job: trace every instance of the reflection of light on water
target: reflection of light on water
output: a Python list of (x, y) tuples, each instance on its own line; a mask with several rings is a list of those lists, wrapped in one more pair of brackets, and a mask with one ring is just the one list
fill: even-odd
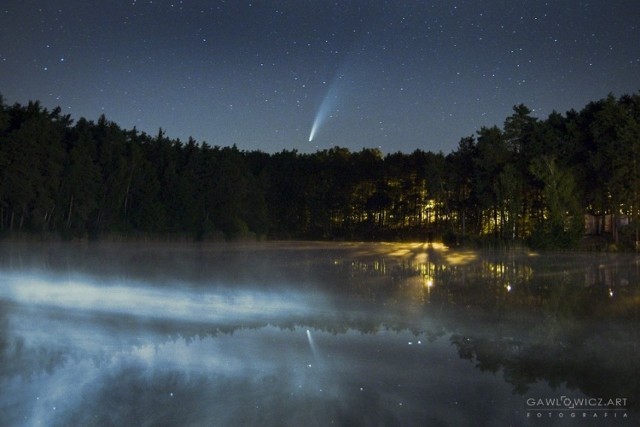
[(493, 272), (498, 275), (502, 275), (504, 274), (506, 270), (506, 266), (504, 264), (500, 263), (492, 263), (491, 262), (490, 267)]
[(391, 256), (400, 256), (400, 257), (408, 254), (411, 251), (408, 249), (399, 249), (389, 254)]
[(436, 265), (433, 263), (424, 263), (419, 266), (420, 275), (422, 275), (423, 285), (427, 288), (427, 292), (430, 293), (431, 289), (434, 285), (434, 281), (436, 276)]
[(307, 329), (306, 332), (309, 344), (314, 357), (315, 358), (317, 362), (317, 352), (316, 347), (309, 329)]
[(422, 253), (416, 254), (414, 257), (414, 262), (419, 263), (426, 263), (428, 260), (428, 254), (424, 252)]
[(447, 248), (443, 243), (437, 242), (433, 242), (429, 244), (428, 243), (427, 247), (430, 247), (436, 250), (446, 250)]
[(427, 243), (388, 243), (379, 243), (373, 246), (363, 246), (361, 253), (363, 255), (378, 255), (387, 256), (395, 258), (407, 258), (411, 257), (415, 262), (420, 263), (426, 262), (433, 256), (440, 257), (450, 265), (460, 265), (470, 263), (478, 258), (478, 252), (467, 250), (463, 251), (451, 249), (439, 242)]
[(384, 274), (386, 273), (386, 267), (385, 263), (377, 260), (373, 262), (374, 271)]
[(477, 253), (470, 251), (465, 251), (463, 252), (445, 253), (444, 257), (448, 264), (455, 265), (461, 265), (469, 263), (473, 261), (477, 258)]

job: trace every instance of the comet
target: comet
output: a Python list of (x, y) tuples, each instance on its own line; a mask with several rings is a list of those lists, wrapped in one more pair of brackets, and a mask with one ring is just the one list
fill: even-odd
[(335, 111), (338, 99), (338, 86), (337, 82), (342, 78), (340, 77), (334, 80), (322, 101), (319, 107), (313, 122), (309, 136), (309, 142), (313, 141), (320, 128), (328, 117), (330, 117), (332, 112)]
[(308, 330), (307, 328), (306, 333), (311, 351), (316, 364), (320, 363), (319, 362), (319, 359), (315, 343), (312, 337), (311, 333), (309, 329)]

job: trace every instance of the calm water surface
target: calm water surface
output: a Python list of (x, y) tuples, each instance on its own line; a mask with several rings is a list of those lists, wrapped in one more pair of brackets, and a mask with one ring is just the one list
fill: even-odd
[(274, 243), (221, 245), (9, 244), (0, 245), (0, 424), (8, 426), (290, 426), (361, 425), (370, 426), (638, 425), (640, 418), (640, 259), (637, 255), (500, 253), (460, 251), (420, 244), (364, 244)]

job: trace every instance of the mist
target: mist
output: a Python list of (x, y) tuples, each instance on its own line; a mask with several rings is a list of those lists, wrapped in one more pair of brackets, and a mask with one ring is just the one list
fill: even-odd
[(26, 244), (0, 245), (0, 409), (7, 425), (317, 425), (438, 424), (443, 425), (528, 424), (527, 396), (564, 396), (620, 395), (633, 401), (638, 392), (626, 379), (638, 366), (637, 350), (627, 344), (637, 339), (638, 320), (630, 314), (637, 295), (638, 271), (632, 255), (606, 258), (554, 256), (526, 253), (501, 254), (451, 250), (438, 246), (418, 244), (347, 244), (269, 243), (250, 245), (63, 245)]

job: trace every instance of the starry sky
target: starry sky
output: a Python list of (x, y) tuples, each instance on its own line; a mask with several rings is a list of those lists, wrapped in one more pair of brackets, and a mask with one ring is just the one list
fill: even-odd
[(640, 91), (640, 0), (579, 0), (359, 1), (289, 0), (276, 1), (206, 0), (4, 0), (0, 6), (0, 91), (6, 104), (39, 100), (46, 108), (62, 107), (64, 114), (95, 120), (102, 114), (125, 129), (136, 129), (155, 135), (162, 128), (169, 137), (223, 146), (237, 145), (242, 150), (313, 152), (338, 145), (354, 151), (377, 147), (384, 153), (416, 150), (452, 152), (462, 137), (472, 135), (483, 126), (502, 125), (515, 104), (525, 103), (540, 119), (555, 110), (562, 113), (613, 93), (617, 96)]

